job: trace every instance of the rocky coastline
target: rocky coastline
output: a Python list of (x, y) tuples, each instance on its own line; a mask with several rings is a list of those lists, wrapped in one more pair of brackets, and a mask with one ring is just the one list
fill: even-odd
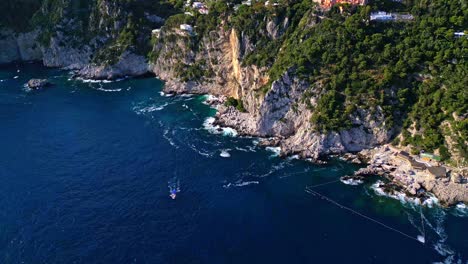
[[(382, 192), (391, 197), (399, 198), (404, 197), (409, 200), (423, 203), (436, 197), (440, 205), (445, 206), (451, 206), (461, 203), (468, 204), (468, 172), (463, 169), (457, 169), (444, 165), (447, 170), (446, 176), (438, 178), (430, 174), (428, 170), (421, 171), (417, 171), (404, 161), (397, 158), (398, 154), (401, 150), (387, 144), (352, 153), (348, 152), (339, 154), (338, 157), (342, 160), (349, 162), (366, 166), (356, 171), (354, 175), (342, 177), (342, 181), (348, 184), (355, 185), (360, 184), (376, 176), (386, 180), (380, 181), (374, 185)], [(249, 113), (240, 112), (235, 108), (231, 106), (228, 107), (224, 105), (226, 99), (225, 95), (220, 97), (211, 97), (205, 102), (217, 109), (215, 120), (213, 124), (222, 127), (229, 127), (234, 129), (242, 136), (255, 136), (260, 137), (259, 146), (266, 147), (281, 147), (280, 157), (288, 156), (293, 150), (283, 148), (288, 146), (284, 144), (285, 138), (276, 136), (266, 136), (259, 133), (255, 126), (255, 121)], [(318, 164), (326, 163), (327, 156), (322, 156), (318, 159), (308, 156), (299, 156), (303, 158)], [(438, 165), (426, 163), (428, 167), (434, 167)]]
[[(388, 122), (394, 114), (396, 119), (402, 118), (401, 113), (389, 113), (379, 103), (372, 107), (351, 107), (346, 113), (349, 124), (339, 129), (321, 130), (311, 121), (321, 100), (329, 93), (321, 80), (302, 78), (294, 66), (270, 76), (268, 67), (245, 63), (246, 59), (255, 52), (258, 44), (254, 37), (234, 27), (219, 26), (197, 37), (180, 33), (179, 24), (165, 25), (164, 19), (147, 15), (145, 26), (140, 29), (135, 37), (149, 46), (151, 56), (136, 49), (136, 44), (120, 49), (119, 34), (127, 23), (127, 14), (124, 7), (106, 0), (96, 7), (97, 16), (91, 16), (95, 23), (88, 41), (65, 33), (73, 29), (73, 21), (64, 16), (46, 42), (40, 39), (41, 29), (37, 28), (29, 32), (18, 32), (8, 29), (0, 29), (0, 43), (4, 49), (0, 50), (0, 64), (21, 61), (42, 61), (44, 66), (61, 68), (73, 71), (75, 77), (98, 80), (142, 76), (150, 73), (165, 81), (164, 92), (176, 94), (190, 93), (197, 94), (212, 94), (218, 97), (212, 103), (217, 109), (214, 125), (233, 128), (240, 135), (261, 137), (260, 145), (281, 148), (280, 156), (296, 156), (321, 164), (331, 155), (342, 155), (343, 159), (360, 164), (369, 163), (368, 171), (362, 170), (360, 177), (377, 174), (386, 177), (394, 173), (383, 168), (368, 150), (378, 149), (401, 135), (401, 124)], [(281, 37), (292, 24), (289, 16), (278, 18), (265, 17), (265, 28), (258, 28), (258, 35), (272, 41)], [(446, 195), (447, 189), (442, 181), (428, 181), (420, 180), (419, 184), (426, 190), (445, 197), (440, 200), (452, 205), (456, 201), (466, 201), (466, 193), (455, 192), (454, 197)], [(393, 105), (397, 100), (398, 88), (392, 85), (381, 92), (388, 94), (388, 101)], [(320, 19), (311, 15), (301, 23), (306, 28), (314, 27)], [(229, 97), (243, 105), (243, 111), (223, 104)], [(409, 193), (420, 190), (416, 184)], [(111, 25), (116, 28), (116, 32), (107, 30)], [(157, 29), (157, 35), (153, 35), (151, 29)], [(340, 109), (340, 114), (345, 114), (345, 109)]]
[[(461, 203), (468, 204), (468, 174), (466, 169), (459, 169), (433, 162), (424, 162), (425, 168), (416, 167), (406, 160), (399, 157), (402, 150), (389, 145), (384, 145), (370, 150), (362, 151), (360, 154), (368, 159), (367, 166), (357, 171), (348, 178), (366, 179), (372, 176), (379, 176), (384, 178), (388, 181), (379, 183), (379, 187), (386, 193), (391, 196), (402, 194), (407, 197), (412, 198), (417, 198), (422, 202), (435, 196), (442, 206), (452, 206)], [(433, 168), (443, 168), (446, 173), (439, 175), (433, 175)], [(409, 156), (415, 160), (419, 160), (417, 156)]]

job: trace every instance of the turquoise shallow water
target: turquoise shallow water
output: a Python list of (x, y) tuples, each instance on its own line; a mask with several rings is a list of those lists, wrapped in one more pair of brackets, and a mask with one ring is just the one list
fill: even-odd
[[(423, 232), (419, 207), (376, 194), (369, 186), (351, 186), (338, 182), (313, 188), (318, 192), (347, 207), (399, 231), (394, 231), (306, 191), (306, 187), (337, 180), (341, 176), (352, 173), (358, 167), (335, 160), (322, 167), (303, 161), (275, 157), (273, 152), (256, 147), (254, 138), (240, 138), (211, 133), (202, 125), (215, 111), (203, 103), (203, 97), (167, 97), (160, 93), (163, 83), (155, 79), (135, 79), (109, 83), (95, 83), (69, 79), (69, 73), (28, 64), (0, 68), (0, 263), (345, 263), (429, 263), (443, 261), (466, 263), (468, 255), (468, 216), (462, 209), (443, 210), (435, 206), (422, 210), (425, 219), (426, 245), (415, 239)], [(40, 91), (28, 91), (23, 85), (32, 77), (50, 79), (56, 86)], [(168, 181), (179, 180), (181, 191), (175, 201), (169, 198)], [(231, 157), (220, 157), (227, 152)]]

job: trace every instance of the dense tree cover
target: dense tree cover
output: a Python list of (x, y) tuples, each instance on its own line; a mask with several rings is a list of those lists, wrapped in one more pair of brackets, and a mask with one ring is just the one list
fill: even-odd
[[(79, 46), (90, 43), (94, 38), (99, 37), (98, 41), (93, 43), (100, 49), (92, 60), (98, 63), (114, 64), (125, 50), (130, 50), (138, 54), (146, 55), (151, 49), (150, 35), (153, 28), (159, 26), (146, 17), (150, 15), (155, 15), (166, 18), (181, 11), (174, 8), (172, 4), (164, 0), (159, 1), (147, 0), (116, 0), (110, 1), (96, 0), (6, 0), (0, 2), (0, 9), (3, 15), (0, 19), (0, 24), (18, 31), (28, 31), (34, 29), (40, 29), (39, 41), (43, 46), (48, 46), (52, 37), (60, 31), (65, 38), (68, 45)], [(109, 5), (109, 13), (101, 11), (107, 10), (103, 5)]]
[[(339, 14), (337, 7), (323, 15), (317, 25), (308, 27), (311, 22), (310, 13), (302, 18), (304, 23), (299, 25), (282, 43), (281, 50), (270, 71), (271, 80), (276, 80), (288, 69), (293, 68), (299, 76), (310, 81), (315, 89), (320, 88), (322, 95), (314, 109), (312, 120), (321, 131), (339, 130), (349, 127), (349, 115), (358, 107), (372, 110), (381, 109), (387, 117), (386, 124), (390, 128), (398, 125), (406, 118), (405, 129), (414, 123), (416, 131), (413, 135), (406, 133), (402, 144), (412, 144), (418, 149), (446, 151), (445, 131), (441, 125), (444, 120), (448, 120), (457, 140), (458, 149), (463, 156), (467, 157), (467, 139), (466, 120), (456, 122), (452, 115), (466, 116), (467, 104), (468, 65), (466, 61), (468, 41), (465, 37), (456, 37), (453, 33), (468, 28), (468, 12), (466, 8), (460, 8), (460, 1), (420, 1), (416, 0), (406, 6), (398, 3), (390, 4), (386, 1), (370, 1), (370, 5), (354, 9), (348, 7), (343, 14)], [(410, 12), (415, 15), (415, 21), (409, 22), (377, 23), (368, 21), (371, 10), (380, 10), (383, 5), (393, 11), (397, 10)]]
[(29, 22), (29, 18), (33, 16), (38, 10), (42, 4), (42, 0), (2, 0), (0, 3), (0, 9), (1, 13), (0, 20), (0, 27), (4, 26), (12, 29), (16, 31), (27, 31), (30, 27)]
[[(265, 6), (264, 1), (253, 1), (252, 6), (241, 5), (235, 12), (232, 8), (235, 3), (223, 1), (209, 2), (210, 15), (181, 16), (179, 21), (195, 25), (199, 37), (212, 30), (234, 28), (242, 36), (247, 36), (254, 45), (254, 51), (247, 51), (242, 62), (244, 66), (253, 64), (269, 68), (270, 81), (277, 80), (286, 70), (292, 70), (298, 76), (311, 84), (311, 90), (305, 92), (302, 100), (314, 112), (311, 120), (319, 131), (337, 131), (351, 127), (350, 117), (360, 108), (372, 113), (383, 114), (386, 118), (384, 125), (388, 128), (403, 128), (403, 139), (400, 144), (412, 144), (416, 150), (423, 149), (427, 151), (437, 150), (448, 159), (447, 147), (455, 147), (462, 157), (467, 155), (466, 103), (467, 66), (466, 57), (468, 45), (467, 38), (454, 36), (454, 32), (466, 30), (468, 26), (468, 10), (463, 2), (452, 0), (407, 0), (400, 2), (385, 0), (370, 0), (368, 5), (360, 7), (341, 6), (342, 10), (337, 6), (326, 12), (320, 11), (311, 0), (278, 1), (278, 6)], [(414, 14), (414, 21), (381, 23), (369, 20), (370, 13), (379, 10)], [(275, 40), (266, 33), (267, 22), (273, 21), (280, 28), (287, 17), (287, 26)], [(319, 95), (318, 105), (312, 106), (308, 98)], [(449, 146), (446, 137), (449, 133), (455, 141)], [(268, 92), (270, 85), (264, 87), (263, 92)]]
[[(311, 1), (277, 1), (278, 6), (265, 6), (263, 2), (258, 2), (251, 7), (243, 5), (234, 13), (230, 17), (230, 26), (234, 28), (239, 32), (248, 36), (250, 41), (256, 44), (257, 49), (253, 52), (247, 54), (243, 64), (248, 65), (254, 64), (260, 67), (271, 66), (275, 60), (279, 50), (283, 42), (296, 28), (303, 16), (309, 12), (316, 5)], [(265, 31), (268, 22), (272, 22), (278, 25), (278, 29), (283, 33), (278, 39), (273, 39), (267, 35)], [(280, 24), (281, 21), (285, 21), (287, 17), (287, 28)]]
[[(0, 0), (0, 26), (6, 26), (18, 31), (25, 31), (38, 27), (42, 29), (41, 40), (45, 45), (60, 29), (80, 46), (96, 36), (106, 36), (106, 41), (97, 45), (101, 48), (93, 60), (98, 63), (114, 63), (125, 50), (131, 50), (140, 54), (147, 54), (152, 45), (150, 41), (151, 29), (156, 27), (145, 18), (145, 13), (154, 14), (168, 18), (165, 27), (176, 27), (183, 23), (194, 24), (197, 35), (186, 40), (191, 49), (199, 49), (199, 39), (214, 30), (235, 28), (240, 36), (247, 36), (255, 50), (246, 50), (242, 62), (244, 66), (253, 64), (269, 68), (270, 81), (276, 80), (288, 69), (311, 84), (310, 89), (304, 93), (302, 100), (314, 112), (311, 121), (320, 132), (337, 131), (351, 127), (350, 117), (359, 108), (372, 112), (384, 114), (386, 128), (403, 128), (402, 140), (396, 140), (400, 145), (412, 144), (415, 150), (438, 151), (445, 158), (449, 158), (448, 149), (457, 151), (460, 156), (467, 157), (467, 102), (468, 66), (466, 60), (468, 41), (467, 37), (456, 37), (453, 33), (468, 29), (468, 10), (466, 2), (455, 0), (405, 0), (401, 2), (386, 0), (370, 0), (368, 5), (360, 7), (342, 6), (342, 13), (337, 6), (328, 11), (320, 11), (311, 0), (279, 0), (277, 6), (266, 6), (263, 1), (253, 1), (252, 6), (241, 5), (236, 12), (233, 7), (241, 1), (207, 1), (210, 12), (209, 16), (193, 12), (195, 16), (183, 15), (184, 0), (153, 1), (147, 0), (118, 0), (112, 1), (124, 11), (121, 17), (107, 17), (99, 12), (99, 6), (104, 0)], [(410, 13), (415, 16), (415, 21), (382, 23), (369, 21), (370, 12), (379, 10)], [(213, 74), (203, 62), (192, 65), (179, 64), (177, 68), (183, 80), (193, 80)], [(273, 38), (267, 34), (266, 29), (269, 22), (275, 23), (281, 32), (279, 38)], [(75, 21), (63, 27), (57, 27), (65, 18)], [(308, 99), (312, 96), (320, 96), (314, 107)], [(268, 92), (270, 85), (265, 85), (263, 92)], [(150, 53), (153, 60), (158, 55)], [(116, 21), (122, 26), (116, 27)]]

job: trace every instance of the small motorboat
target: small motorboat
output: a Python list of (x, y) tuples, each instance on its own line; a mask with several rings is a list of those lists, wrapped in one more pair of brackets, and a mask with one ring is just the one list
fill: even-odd
[(178, 191), (179, 193), (180, 191), (180, 185), (179, 181), (175, 181), (169, 182), (169, 186), (170, 195), (169, 195), (173, 200), (176, 199)]

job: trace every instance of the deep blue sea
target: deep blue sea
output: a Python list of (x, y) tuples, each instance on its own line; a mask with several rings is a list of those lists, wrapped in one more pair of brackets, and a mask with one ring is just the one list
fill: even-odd
[[(421, 208), (417, 205), (380, 195), (368, 184), (353, 186), (337, 181), (343, 175), (350, 174), (359, 167), (336, 160), (321, 166), (290, 158), (280, 159), (274, 152), (257, 147), (255, 138), (243, 138), (209, 131), (206, 120), (216, 112), (203, 102), (206, 96), (190, 96), (169, 97), (161, 93), (163, 83), (155, 78), (131, 79), (108, 83), (71, 80), (68, 72), (27, 64), (0, 67), (0, 263), (284, 263), (431, 263), (435, 262), (468, 263), (468, 210), (461, 207), (447, 210), (434, 206)], [(56, 85), (40, 91), (31, 91), (23, 86), (31, 78), (48, 78)], [(180, 192), (175, 200), (169, 199), (169, 181), (180, 183)], [(328, 199), (305, 191), (308, 186)], [(416, 239), (425, 233), (425, 245)]]

